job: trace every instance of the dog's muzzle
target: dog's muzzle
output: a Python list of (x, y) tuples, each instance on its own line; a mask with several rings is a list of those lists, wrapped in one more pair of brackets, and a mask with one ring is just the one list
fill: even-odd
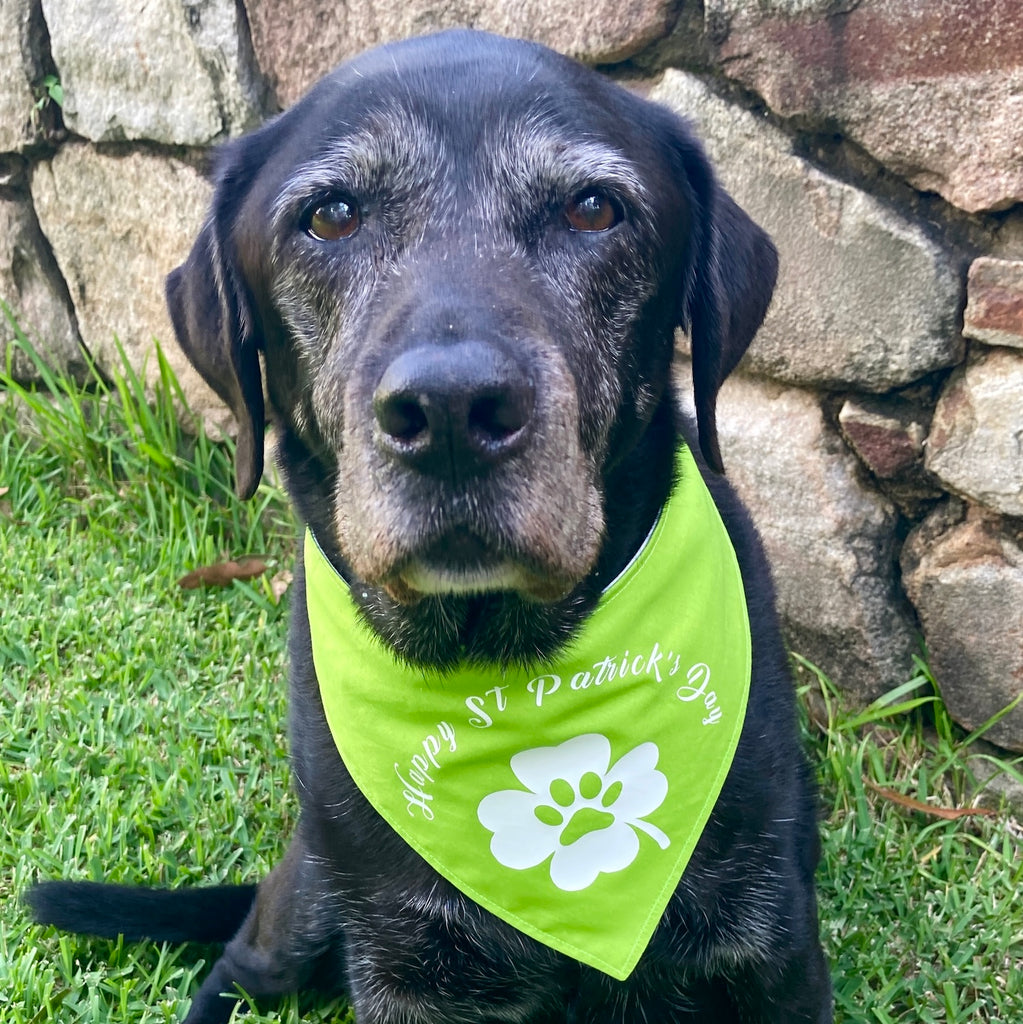
[[(405, 604), (422, 596), (515, 592), (530, 600), (548, 601), (563, 598), (592, 567), (604, 525), (592, 463), (581, 447), (577, 382), (555, 338), (565, 336), (565, 325), (548, 322), (492, 288), (470, 288), (455, 274), (460, 290), (452, 296), (450, 281), (414, 279), (415, 289), (389, 298), (390, 318), (361, 340), (360, 357), (346, 383), (336, 502), (339, 545), (355, 575)], [(491, 268), (503, 287), (516, 277), (503, 266)], [(332, 416), (334, 407), (324, 400), (323, 415)]]

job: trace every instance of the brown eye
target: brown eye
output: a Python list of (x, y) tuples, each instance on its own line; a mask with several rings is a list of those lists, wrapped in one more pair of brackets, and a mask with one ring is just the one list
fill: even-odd
[(604, 192), (597, 190), (581, 192), (571, 200), (566, 208), (565, 214), (568, 224), (573, 230), (583, 232), (595, 232), (606, 231), (618, 223), (621, 218), (620, 210), (616, 203)]
[(306, 232), (320, 241), (336, 241), (352, 236), (360, 227), (360, 219), (357, 206), (345, 200), (337, 199), (314, 207), (308, 216)]

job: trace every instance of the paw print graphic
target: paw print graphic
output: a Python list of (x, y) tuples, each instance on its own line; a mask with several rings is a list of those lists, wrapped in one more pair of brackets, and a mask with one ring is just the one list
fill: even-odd
[(523, 751), (511, 757), (510, 767), (525, 790), (508, 789), (488, 794), (476, 809), (479, 820), (492, 834), (490, 849), (498, 863), (517, 870), (533, 867), (549, 859), (552, 884), (565, 891), (579, 891), (593, 884), (599, 874), (618, 871), (630, 866), (640, 851), (638, 831), (649, 836), (664, 850), (670, 843), (663, 831), (643, 819), (661, 805), (669, 789), (666, 777), (656, 769), (659, 751), (651, 741), (633, 748), (612, 765), (610, 741), (601, 734), (583, 734), (552, 747), (539, 747)]

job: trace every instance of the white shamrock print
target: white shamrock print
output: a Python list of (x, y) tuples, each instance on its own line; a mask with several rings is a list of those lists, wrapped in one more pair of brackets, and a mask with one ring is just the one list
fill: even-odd
[(642, 819), (660, 806), (669, 790), (666, 777), (656, 768), (659, 752), (654, 742), (641, 743), (611, 765), (611, 743), (601, 734), (582, 734), (555, 746), (529, 749), (512, 756), (509, 766), (526, 790), (503, 790), (485, 796), (477, 808), (478, 820), (493, 834), (489, 849), (501, 864), (518, 870), (537, 866), (551, 856), (550, 878), (563, 891), (579, 891), (590, 886), (601, 872), (609, 873), (627, 868), (639, 853), (638, 830), (653, 838), (663, 850), (669, 846), (669, 838), (658, 828)]

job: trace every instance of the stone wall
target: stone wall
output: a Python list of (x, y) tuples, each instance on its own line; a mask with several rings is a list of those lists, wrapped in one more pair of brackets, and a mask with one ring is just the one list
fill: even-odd
[[(76, 370), (84, 347), (104, 366), (115, 357), (115, 332), (136, 362), (171, 332), (162, 298), (162, 276), (186, 254), (210, 191), (204, 177), (210, 147), (288, 104), (335, 63), (373, 43), (457, 24), (531, 37), (595, 65), (693, 120), (731, 193), (773, 234), (783, 257), (779, 291), (754, 349), (721, 396), (722, 447), (728, 471), (751, 505), (774, 562), (787, 631), (794, 648), (821, 667), (858, 703), (908, 678), (921, 639), (952, 714), (970, 729), (985, 722), (1023, 690), (1023, 21), (1013, 0), (592, 0), (584, 6), (569, 0), (293, 0), (0, 0), (0, 295), (54, 361)], [(988, 738), (1023, 751), (1023, 707), (999, 721)], [(169, 346), (197, 405), (215, 416), (216, 406)], [(60, 106), (49, 96), (58, 81), (64, 92)]]

